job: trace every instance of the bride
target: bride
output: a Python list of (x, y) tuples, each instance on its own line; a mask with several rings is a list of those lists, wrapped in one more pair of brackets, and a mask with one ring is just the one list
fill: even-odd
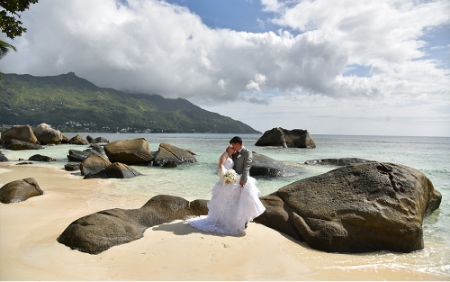
[(265, 208), (258, 197), (260, 192), (256, 185), (256, 179), (249, 176), (246, 184), (242, 187), (239, 183), (240, 179), (240, 175), (233, 170), (233, 161), (231, 157), (235, 152), (232, 146), (228, 146), (219, 159), (219, 175), (221, 179), (216, 183), (212, 189), (212, 197), (207, 205), (209, 210), (208, 215), (195, 218), (189, 221), (190, 225), (203, 231), (210, 232), (233, 235), (238, 235), (244, 233), (247, 223), (264, 212)]

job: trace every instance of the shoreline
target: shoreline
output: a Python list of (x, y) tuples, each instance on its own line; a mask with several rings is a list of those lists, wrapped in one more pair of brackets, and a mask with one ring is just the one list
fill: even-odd
[(329, 254), (309, 248), (305, 243), (294, 241), (289, 237), (260, 224), (250, 223), (245, 236), (240, 237), (216, 235), (202, 232), (192, 227), (185, 221), (177, 221), (148, 228), (141, 239), (125, 244), (113, 247), (97, 255), (92, 255), (73, 250), (57, 242), (56, 239), (71, 222), (83, 216), (103, 210), (112, 208), (135, 209), (146, 203), (150, 199), (129, 195), (126, 199), (110, 190), (113, 185), (107, 180), (91, 179), (83, 179), (64, 170), (46, 166), (32, 165), (24, 165), (16, 166), (14, 162), (0, 163), (0, 187), (12, 181), (29, 177), (35, 178), (44, 193), (20, 203), (8, 204), (0, 204), (0, 280), (7, 280), (447, 280), (448, 277), (423, 272), (413, 269), (394, 269), (388, 266), (373, 264), (361, 265), (357, 259), (367, 256), (376, 256), (380, 254)]

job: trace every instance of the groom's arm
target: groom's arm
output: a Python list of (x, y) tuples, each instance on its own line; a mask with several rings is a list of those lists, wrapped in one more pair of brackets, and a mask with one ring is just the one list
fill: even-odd
[(241, 180), (240, 182), (242, 186), (247, 182), (248, 177), (250, 174), (250, 170), (252, 163), (252, 152), (249, 150), (245, 150), (243, 153), (244, 161), (243, 172), (241, 176)]

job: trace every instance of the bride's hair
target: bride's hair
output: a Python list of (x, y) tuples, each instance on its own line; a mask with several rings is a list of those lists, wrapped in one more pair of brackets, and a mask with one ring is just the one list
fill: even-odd
[(230, 146), (227, 146), (226, 150), (224, 151), (228, 153), (229, 148), (230, 149), (231, 149), (235, 150), (234, 149), (232, 145), (228, 145)]

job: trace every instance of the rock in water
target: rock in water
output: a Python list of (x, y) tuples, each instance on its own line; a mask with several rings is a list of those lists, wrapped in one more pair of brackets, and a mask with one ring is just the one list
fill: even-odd
[(0, 162), (8, 162), (8, 160), (6, 156), (0, 151)]
[(371, 162), (375, 162), (375, 161), (357, 158), (332, 158), (330, 159), (322, 159), (308, 160), (304, 162), (304, 164), (311, 165), (322, 165), (339, 166), (343, 166), (351, 164), (364, 163)]
[[(297, 181), (280, 189), (269, 197), (273, 203), (277, 197), (285, 204), (270, 205), (267, 197), (260, 198), (266, 207), (266, 213), (254, 220), (269, 227), (274, 228), (282, 232), (289, 231), (292, 237), (297, 237), (307, 242), (313, 248), (329, 252), (345, 252), (354, 253), (387, 250), (399, 252), (410, 252), (424, 248), (422, 224), (423, 217), (439, 207), (442, 197), (440, 193), (434, 189), (432, 182), (421, 172), (412, 168), (396, 164), (374, 162), (344, 166), (321, 175)], [(280, 217), (285, 219), (288, 214), (288, 219), (280, 222)]]
[(35, 127), (34, 132), (35, 135), (38, 140), (42, 145), (51, 144), (60, 144), (64, 138), (59, 130), (52, 129), (50, 125), (43, 123), (42, 123)]
[(38, 144), (12, 139), (8, 144), (5, 148), (11, 150), (37, 150), (44, 149), (44, 147)]
[(181, 149), (177, 147), (164, 142), (159, 145), (159, 148), (154, 158), (154, 163), (162, 167), (176, 167), (176, 165), (186, 163), (196, 163), (197, 161), (194, 156), (195, 154), (188, 150)]
[(112, 164), (111, 163), (106, 157), (105, 157), (98, 154), (94, 152), (93, 152), (89, 154), (89, 156), (80, 164), (79, 168), (81, 172), (82, 175), (87, 175), (91, 174), (93, 175), (105, 169)]
[(307, 130), (297, 129), (292, 130), (288, 130), (278, 127), (279, 128), (274, 128), (265, 132), (262, 137), (259, 138), (255, 144), (255, 146), (276, 146), (288, 148), (314, 148), (316, 147), (315, 143), (309, 134)]
[(86, 139), (85, 141), (80, 134), (77, 134), (77, 135), (73, 137), (70, 140), (69, 138), (68, 144), (81, 145), (89, 145), (89, 143)]
[(56, 159), (46, 156), (38, 154), (36, 154), (32, 156), (27, 160), (32, 161), (36, 161), (47, 162), (56, 161)]
[(6, 144), (11, 142), (12, 139), (29, 143), (35, 143), (38, 141), (32, 129), (29, 125), (15, 125), (10, 128), (6, 130), (1, 133), (1, 137), (2, 141)]
[(150, 151), (148, 143), (144, 138), (139, 138), (131, 140), (121, 140), (110, 143), (105, 145), (104, 148), (106, 154), (111, 162), (118, 162), (123, 163), (129, 165), (147, 163), (151, 162), (154, 158)]
[(287, 165), (281, 162), (258, 153), (252, 152), (253, 159), (252, 164), (250, 171), (250, 176), (260, 176), (268, 178), (271, 177), (289, 177), (301, 174), (300, 168)]
[(126, 178), (126, 179), (141, 175), (141, 173), (134, 169), (126, 165), (121, 163), (115, 162), (104, 169), (94, 174), (86, 174), (84, 178), (86, 179), (95, 178)]

